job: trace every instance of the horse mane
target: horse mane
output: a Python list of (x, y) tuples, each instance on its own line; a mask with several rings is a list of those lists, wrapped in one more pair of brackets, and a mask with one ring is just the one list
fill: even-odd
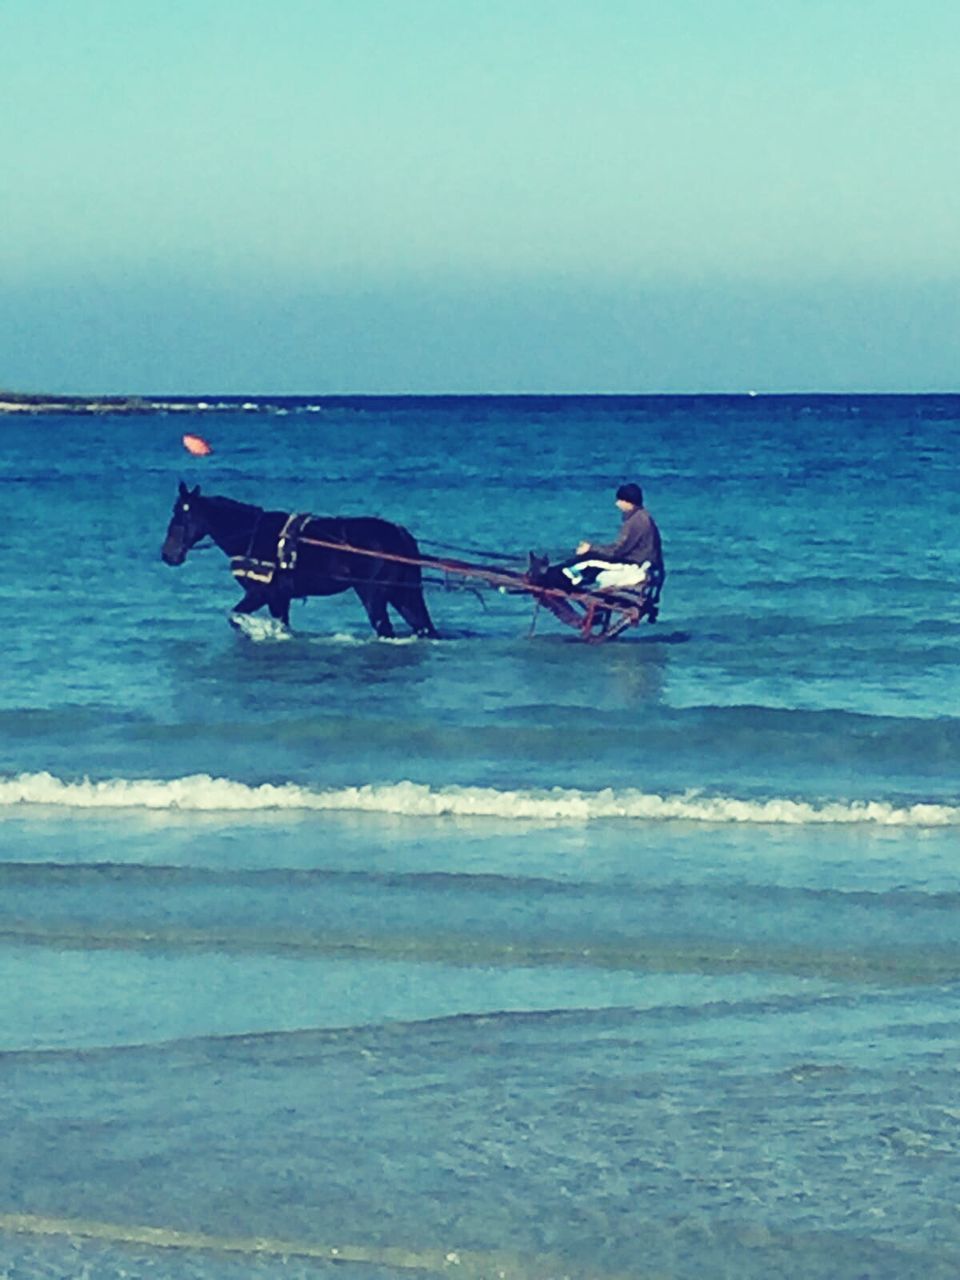
[(263, 508), (249, 503), (245, 503), (222, 495), (208, 495), (201, 493), (197, 495), (206, 503), (225, 513), (232, 513), (238, 515), (247, 515), (262, 512)]

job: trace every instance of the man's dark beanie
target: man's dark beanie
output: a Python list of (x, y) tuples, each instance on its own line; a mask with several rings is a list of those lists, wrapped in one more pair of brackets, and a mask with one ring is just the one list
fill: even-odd
[(616, 495), (617, 499), (628, 502), (638, 507), (643, 507), (643, 493), (640, 486), (632, 482), (621, 485), (618, 489)]

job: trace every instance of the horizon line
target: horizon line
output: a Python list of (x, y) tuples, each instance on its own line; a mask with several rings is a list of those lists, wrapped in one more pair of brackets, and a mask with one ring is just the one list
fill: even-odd
[(178, 402), (205, 403), (231, 401), (307, 400), (380, 399), (654, 399), (729, 398), (747, 399), (772, 398), (960, 396), (960, 387), (950, 389), (933, 387), (921, 389), (766, 390), (600, 391), (552, 391), (548, 390), (526, 391), (395, 391), (237, 392), (225, 391), (152, 393), (148, 392), (37, 392), (0, 389), (0, 405), (86, 404), (137, 403), (161, 405)]

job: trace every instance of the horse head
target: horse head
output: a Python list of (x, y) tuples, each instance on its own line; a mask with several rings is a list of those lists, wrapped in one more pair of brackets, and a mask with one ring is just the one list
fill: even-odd
[(161, 557), (167, 565), (178, 566), (183, 564), (188, 552), (208, 533), (208, 525), (202, 509), (199, 485), (189, 490), (181, 480), (173, 512), (161, 550)]

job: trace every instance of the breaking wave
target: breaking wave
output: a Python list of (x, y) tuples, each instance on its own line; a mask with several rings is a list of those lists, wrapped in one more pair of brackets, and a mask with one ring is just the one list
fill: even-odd
[(46, 771), (0, 779), (0, 811), (18, 806), (44, 806), (74, 810), (141, 810), (244, 814), (273, 811), (358, 812), (415, 817), (489, 818), (571, 823), (610, 819), (789, 825), (824, 824), (866, 824), (895, 827), (939, 827), (960, 825), (960, 807), (938, 803), (899, 804), (884, 800), (816, 803), (782, 797), (761, 800), (709, 795), (695, 791), (663, 795), (628, 789), (579, 790), (566, 788), (535, 790), (503, 790), (486, 787), (434, 787), (407, 781), (316, 790), (293, 783), (253, 785), (200, 773), (171, 780), (123, 779), (64, 781)]

